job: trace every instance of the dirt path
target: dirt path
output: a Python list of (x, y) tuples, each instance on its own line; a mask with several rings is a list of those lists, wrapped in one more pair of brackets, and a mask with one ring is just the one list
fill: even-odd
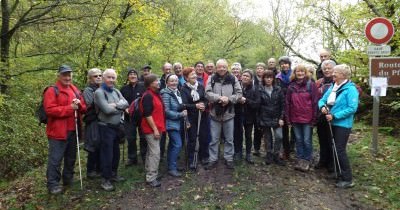
[(162, 187), (157, 189), (147, 187), (144, 183), (140, 183), (132, 187), (134, 190), (123, 195), (121, 199), (112, 200), (109, 204), (103, 207), (106, 209), (374, 209), (357, 202), (357, 197), (353, 189), (343, 190), (334, 187), (334, 180), (329, 180), (325, 172), (312, 170), (306, 174), (293, 169), (294, 160), (289, 161), (287, 166), (283, 167), (274, 165), (267, 166), (263, 163), (262, 158), (257, 158), (255, 166), (242, 163), (233, 170), (226, 169), (221, 160), (217, 168), (210, 171), (205, 171), (201, 166), (197, 173), (193, 174), (188, 174), (184, 177), (179, 179), (173, 178), (167, 175), (162, 178)]

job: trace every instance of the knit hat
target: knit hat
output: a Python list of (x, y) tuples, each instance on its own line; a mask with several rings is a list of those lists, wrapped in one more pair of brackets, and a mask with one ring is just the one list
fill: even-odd
[(134, 73), (137, 75), (138, 75), (138, 73), (134, 68), (128, 67), (128, 74), (127, 74), (129, 77), (129, 74)]

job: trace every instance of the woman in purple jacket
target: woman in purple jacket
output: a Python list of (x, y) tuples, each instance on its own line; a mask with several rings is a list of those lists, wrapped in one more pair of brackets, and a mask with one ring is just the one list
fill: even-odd
[(294, 130), (296, 141), (296, 150), (297, 162), (295, 169), (303, 171), (308, 171), (310, 166), (310, 162), (312, 158), (312, 126), (316, 123), (317, 105), (317, 89), (315, 84), (311, 79), (307, 70), (304, 65), (300, 64), (294, 69), (294, 72), (291, 77), (291, 81), (287, 89), (286, 102), (286, 121), (292, 126)]

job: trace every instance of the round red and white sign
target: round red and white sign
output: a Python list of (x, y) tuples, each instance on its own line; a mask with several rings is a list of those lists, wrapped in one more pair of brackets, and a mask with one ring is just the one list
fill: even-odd
[(390, 41), (394, 33), (394, 27), (391, 21), (385, 18), (378, 17), (373, 19), (366, 24), (365, 31), (366, 38), (371, 42), (375, 44), (384, 44)]

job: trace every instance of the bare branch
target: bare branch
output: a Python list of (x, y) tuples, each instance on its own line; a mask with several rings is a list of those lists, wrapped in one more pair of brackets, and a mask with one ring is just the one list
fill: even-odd
[(368, 0), (363, 0), (375, 15), (379, 17), (383, 17), (383, 16), (378, 10), (375, 5)]
[(110, 1), (111, 0), (108, 0), (104, 7), (96, 24), (94, 31), (93, 31), (89, 45), (89, 47), (87, 56), (87, 60), (86, 64), (88, 69), (90, 66), (90, 62), (91, 50), (95, 36), (99, 27), (101, 19), (102, 19), (105, 13), (106, 8), (107, 8)]
[(57, 67), (40, 67), (36, 69), (27, 70), (19, 72), (14, 74), (8, 75), (9, 78), (13, 77), (17, 77), (21, 76), (25, 74), (37, 72), (46, 71), (52, 71), (57, 70)]
[(280, 33), (279, 31), (276, 31), (278, 35), (280, 40), (285, 47), (287, 48), (294, 54), (300, 58), (308, 62), (312, 63), (316, 65), (318, 65), (318, 62), (312, 59), (308, 58), (307, 58), (300, 53), (293, 49), (293, 48), (285, 39)]
[[(332, 20), (326, 17), (322, 17), (322, 19), (323, 19), (332, 25), (336, 31), (340, 34), (345, 37), (347, 37), (347, 36), (343, 30), (341, 30), (341, 28)], [(345, 40), (349, 45), (351, 48), (352, 49), (354, 50), (355, 48), (351, 41), (347, 38), (345, 38)]]

